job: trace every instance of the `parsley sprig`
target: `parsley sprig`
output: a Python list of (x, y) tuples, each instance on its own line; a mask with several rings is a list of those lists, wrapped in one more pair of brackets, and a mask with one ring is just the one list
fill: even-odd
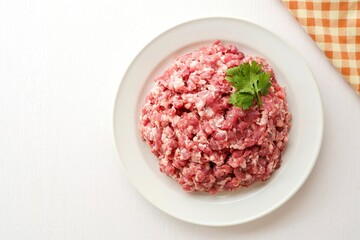
[(262, 70), (262, 65), (254, 61), (250, 63), (244, 63), (236, 67), (231, 68), (227, 70), (225, 79), (230, 82), (230, 84), (237, 90), (233, 93), (232, 93), (229, 99), (229, 103), (245, 110), (250, 108), (254, 103), (254, 97), (259, 107), (263, 106), (262, 104), (261, 96), (266, 95), (270, 86), (271, 86), (270, 79), (270, 75)]

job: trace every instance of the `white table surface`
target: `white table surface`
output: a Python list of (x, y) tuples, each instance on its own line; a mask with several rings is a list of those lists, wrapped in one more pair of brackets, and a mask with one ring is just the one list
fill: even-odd
[[(216, 0), (149, 1), (131, 0), (76, 1), (70, 0), (54, 1), (6, 1), (0, 1), (0, 240), (95, 239), (260, 239), (360, 239), (360, 99), (336, 71), (312, 41), (278, 0)], [(245, 19), (263, 26), (283, 37), (301, 52), (310, 65), (320, 89), (324, 107), (325, 127), (323, 146), (315, 168), (308, 180), (296, 195), (278, 210), (258, 220), (238, 226), (216, 228), (197, 226), (174, 219), (151, 205), (136, 191), (121, 171), (112, 138), (112, 108), (117, 89), (126, 68), (145, 44), (166, 29), (188, 20), (208, 16), (227, 16)]]

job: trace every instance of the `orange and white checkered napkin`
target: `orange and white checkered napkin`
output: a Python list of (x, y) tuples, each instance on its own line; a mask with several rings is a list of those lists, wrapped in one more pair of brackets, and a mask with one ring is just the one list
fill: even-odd
[(359, 95), (360, 95), (360, 0), (282, 0), (293, 15), (328, 58)]

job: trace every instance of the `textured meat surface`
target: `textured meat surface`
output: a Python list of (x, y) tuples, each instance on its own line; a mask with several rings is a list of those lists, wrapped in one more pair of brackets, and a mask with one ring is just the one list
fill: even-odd
[[(208, 192), (213, 194), (225, 190), (230, 191), (241, 187), (250, 186), (254, 181), (266, 181), (281, 164), (281, 155), (288, 140), (288, 135), (291, 125), (291, 115), (288, 110), (284, 88), (278, 85), (275, 76), (271, 67), (264, 59), (245, 55), (232, 45), (224, 46), (220, 41), (216, 41), (210, 46), (206, 46), (179, 57), (175, 61), (163, 74), (155, 79), (155, 84), (145, 101), (142, 110), (140, 120), (140, 130), (142, 138), (147, 142), (153, 154), (158, 157), (160, 170), (177, 181), (185, 191), (201, 191)], [(255, 61), (262, 64), (263, 70), (271, 74), (271, 86), (267, 95), (261, 97), (264, 105), (260, 108), (256, 105), (247, 110), (243, 110), (228, 103), (228, 99), (234, 89), (225, 79), (227, 69), (248, 61)]]

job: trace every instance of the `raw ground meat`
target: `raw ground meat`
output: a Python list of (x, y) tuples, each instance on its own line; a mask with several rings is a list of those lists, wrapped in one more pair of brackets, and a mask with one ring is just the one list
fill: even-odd
[[(264, 59), (256, 57), (246, 56), (233, 45), (224, 46), (220, 41), (216, 41), (210, 46), (206, 46), (192, 52), (176, 58), (175, 62), (160, 76), (155, 79), (155, 84), (145, 101), (140, 119), (140, 128), (141, 136), (145, 140), (159, 160), (160, 170), (177, 181), (185, 191), (202, 191), (214, 194), (225, 190), (229, 191), (242, 187), (249, 186), (256, 181), (266, 181), (281, 164), (281, 155), (288, 140), (288, 135), (291, 125), (291, 115), (288, 111), (284, 88), (278, 85), (271, 67)], [(263, 106), (259, 108), (256, 104), (247, 110), (243, 110), (228, 103), (229, 97), (234, 90), (232, 86), (225, 80), (226, 70), (242, 63), (255, 61), (261, 64), (264, 71), (271, 74), (271, 86), (268, 94), (262, 97)]]

